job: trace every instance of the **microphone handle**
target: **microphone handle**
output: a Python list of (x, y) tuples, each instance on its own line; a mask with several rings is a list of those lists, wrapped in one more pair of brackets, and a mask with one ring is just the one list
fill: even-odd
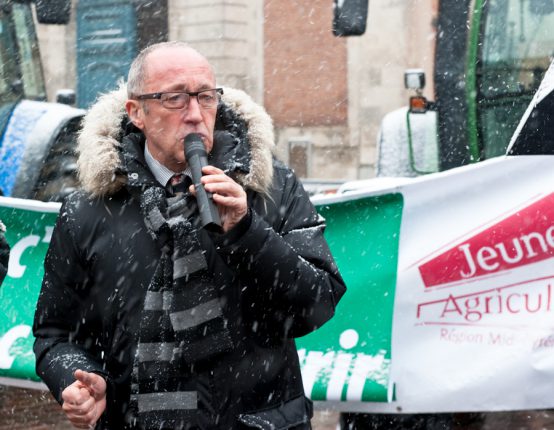
[(191, 170), (192, 179), (195, 186), (202, 186), (201, 181), (201, 177), (203, 176), (202, 172), (202, 168), (207, 165), (207, 159), (196, 154), (191, 157), (191, 159), (187, 161)]
[(202, 173), (202, 168), (207, 165), (207, 158), (195, 154), (189, 161), (189, 165), (191, 169), (192, 178), (195, 186), (201, 222), (202, 227), (212, 231), (221, 232), (221, 222), (218, 210), (213, 200), (212, 194), (206, 191), (201, 181)]

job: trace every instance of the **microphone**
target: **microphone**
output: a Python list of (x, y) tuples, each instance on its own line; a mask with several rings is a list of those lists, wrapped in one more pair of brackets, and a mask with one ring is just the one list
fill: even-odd
[(196, 196), (200, 214), (201, 226), (211, 231), (221, 232), (221, 222), (217, 208), (213, 201), (212, 194), (207, 192), (201, 182), (202, 172), (202, 168), (208, 164), (207, 159), (207, 153), (200, 134), (195, 133), (189, 133), (184, 140), (184, 151), (187, 162), (191, 170), (192, 178), (196, 192)]

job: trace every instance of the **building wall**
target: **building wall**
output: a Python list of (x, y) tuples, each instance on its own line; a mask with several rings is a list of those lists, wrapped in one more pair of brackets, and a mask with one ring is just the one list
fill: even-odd
[(265, 1), (264, 22), (265, 51), (264, 60), (264, 80), (265, 84), (264, 99), (266, 108), (273, 118), (277, 127), (293, 126), (346, 125), (348, 100), (346, 91), (347, 87), (346, 40), (333, 37), (330, 28), (332, 17), (332, 9), (329, 0), (315, 0), (308, 2), (301, 0)]
[(310, 2), (299, 0), (266, 0), (264, 12), (265, 19), (264, 26), (265, 45), (264, 66), (264, 103), (275, 124), (279, 156), (291, 165), (300, 177), (329, 179), (355, 175), (355, 152), (349, 144), (348, 116), (347, 43), (345, 39), (333, 37), (331, 29), (332, 17), (332, 3), (327, 0), (314, 0)]
[(258, 1), (238, 0), (169, 0), (169, 40), (178, 40), (185, 41), (205, 55), (212, 63), (216, 69), (218, 84), (246, 90), (257, 102), (262, 102), (263, 86), (262, 74), (263, 66), (263, 3)]

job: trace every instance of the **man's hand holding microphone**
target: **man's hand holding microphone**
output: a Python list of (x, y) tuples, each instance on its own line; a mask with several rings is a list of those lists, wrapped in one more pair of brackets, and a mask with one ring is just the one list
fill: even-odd
[(216, 232), (219, 228), (226, 232), (233, 228), (248, 212), (246, 194), (243, 188), (217, 167), (208, 165), (207, 153), (204, 145), (201, 136), (195, 133), (191, 133), (185, 137), (185, 157), (191, 170), (194, 187), (192, 191), (197, 199), (203, 228), (204, 227)]

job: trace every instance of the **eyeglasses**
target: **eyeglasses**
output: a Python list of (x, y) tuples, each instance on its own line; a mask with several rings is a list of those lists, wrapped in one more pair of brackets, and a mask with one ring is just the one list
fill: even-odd
[(169, 92), (164, 92), (145, 94), (136, 96), (135, 99), (140, 100), (155, 99), (160, 100), (161, 103), (166, 109), (175, 110), (186, 108), (189, 106), (191, 97), (196, 97), (198, 104), (203, 108), (208, 109), (216, 107), (223, 92), (223, 88), (216, 88), (192, 92), (181, 91)]

